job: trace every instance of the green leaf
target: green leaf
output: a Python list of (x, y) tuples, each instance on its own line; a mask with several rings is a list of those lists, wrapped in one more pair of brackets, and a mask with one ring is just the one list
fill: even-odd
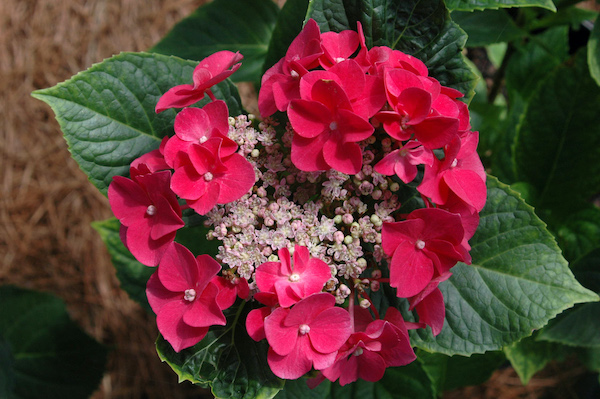
[(446, 316), (444, 328), (436, 338), (432, 336), (430, 329), (411, 331), (411, 342), (421, 348), (450, 355), (458, 354), (465, 355), (499, 349), (531, 334), (532, 330), (540, 328), (559, 313), (577, 303), (598, 300), (598, 296), (580, 285), (574, 278), (553, 237), (528, 205), (516, 193), (493, 177), (488, 176), (488, 196), (486, 205), (480, 214), (480, 225), (474, 237), (470, 240), (472, 260), (471, 266), (460, 263), (452, 269), (453, 275), (449, 280), (439, 285), (446, 302)]
[(70, 319), (63, 301), (52, 295), (4, 285), (0, 290), (0, 301), (2, 308), (0, 315), (0, 380), (0, 396), (7, 399), (86, 398), (96, 389), (103, 375), (107, 352), (105, 348), (86, 334)]
[(93, 222), (92, 226), (100, 235), (107, 248), (116, 271), (116, 275), (119, 280), (121, 288), (135, 301), (142, 305), (147, 311), (152, 312), (145, 293), (147, 281), (157, 268), (146, 266), (137, 261), (128, 249), (123, 244), (119, 236), (120, 224), (116, 218), (112, 218), (106, 220)]
[(567, 59), (569, 50), (568, 43), (568, 28), (563, 26), (548, 30), (538, 35), (531, 36), (530, 40), (524, 45), (515, 43), (515, 53), (512, 54), (507, 68), (506, 77), (506, 85), (511, 101), (517, 94), (525, 100), (529, 99), (541, 82), (558, 66)]
[(600, 85), (600, 20), (597, 18), (591, 33), (588, 43), (588, 64), (591, 75), (598, 85)]
[(343, 386), (339, 386), (337, 383), (331, 384), (331, 395), (327, 398), (336, 399), (412, 399), (414, 398), (425, 399), (429, 398), (434, 399), (435, 395), (433, 390), (431, 381), (419, 363), (415, 361), (403, 367), (393, 367), (387, 368), (383, 378), (379, 381), (375, 383), (359, 380), (354, 383)]
[(452, 357), (437, 353), (430, 353), (423, 351), (418, 351), (417, 355), (417, 359), (432, 381), (437, 382), (437, 391), (440, 395), (443, 391), (453, 390), (461, 387), (481, 384), (489, 379), (493, 372), (502, 364), (506, 361), (504, 354), (500, 351), (474, 355), (469, 357), (459, 356), (452, 356)]
[(302, 30), (304, 18), (306, 14), (308, 6), (308, 0), (287, 0), (279, 13), (275, 27), (272, 34), (263, 68), (263, 71), (265, 71), (281, 59), (286, 53), (289, 46), (293, 40)]
[(476, 81), (476, 77), (465, 62), (461, 53), (468, 37), (450, 18), (442, 0), (397, 0), (393, 1), (379, 0), (311, 0), (306, 18), (314, 18), (318, 23), (322, 32), (329, 31), (356, 30), (357, 20), (361, 22), (365, 35), (366, 43), (369, 48), (376, 46), (388, 46), (419, 58), (428, 66), (431, 75), (445, 85), (456, 89), (466, 94), (467, 99), (471, 99)]
[(446, 0), (447, 7), (451, 10), (470, 11), (476, 10), (493, 9), (516, 7), (541, 7), (552, 11), (556, 11), (556, 8), (552, 0)]
[(574, 30), (578, 30), (583, 22), (596, 19), (598, 12), (593, 10), (581, 8), (575, 5), (564, 8), (557, 4), (559, 11), (555, 13), (548, 13), (541, 18), (532, 20), (528, 24), (529, 31), (551, 27), (553, 26), (566, 25), (570, 26)]
[(538, 88), (531, 98), (516, 138), (514, 155), (519, 179), (532, 184), (539, 193), (537, 207), (551, 210), (555, 213), (567, 215), (574, 211), (574, 199), (586, 199), (597, 193), (600, 186), (600, 114), (591, 104), (600, 104), (600, 89), (590, 77), (585, 60), (585, 53), (580, 52), (575, 61), (559, 66)]
[(465, 12), (455, 11), (451, 13), (452, 19), (467, 33), (468, 37), (466, 45), (470, 47), (484, 46), (495, 43), (504, 42), (509, 42), (525, 35), (525, 32), (519, 28), (505, 10), (486, 10), (484, 11)]
[(579, 211), (568, 214), (566, 218), (556, 229), (556, 234), (559, 245), (562, 249), (566, 259), (572, 262), (584, 257), (595, 249), (600, 248), (600, 209), (591, 205), (586, 208)]
[(205, 386), (210, 385), (213, 394), (219, 398), (234, 398), (238, 399), (263, 398), (273, 398), (283, 387), (284, 381), (278, 378), (271, 372), (266, 359), (268, 345), (265, 340), (258, 342), (253, 341), (247, 334), (244, 320), (251, 307), (241, 300), (236, 305), (224, 312), (227, 319), (227, 326), (213, 326), (204, 339), (194, 346), (183, 350), (178, 353), (160, 336), (156, 344), (159, 357), (170, 365), (179, 377), (180, 382), (187, 380)]
[(237, 82), (244, 81), (259, 82), (270, 39), (276, 22), (279, 9), (272, 0), (216, 0), (208, 4), (201, 6), (191, 15), (177, 24), (162, 40), (149, 51), (169, 55), (173, 55), (186, 59), (190, 59), (199, 61), (216, 52), (226, 50), (235, 52), (239, 51), (244, 57), (241, 68), (232, 75), (231, 79)]
[[(94, 185), (105, 195), (114, 175), (128, 176), (130, 162), (142, 155), (157, 148), (163, 136), (173, 133), (173, 122), (177, 112), (170, 110), (157, 114), (153, 111), (158, 100), (171, 87), (192, 82), (192, 72), (197, 63), (156, 54), (136, 53), (122, 53), (93, 66), (89, 69), (54, 87), (36, 91), (32, 95), (50, 105), (55, 113), (73, 157)], [(231, 113), (236, 115), (242, 112), (241, 103), (235, 87), (231, 82), (225, 81), (212, 88), (215, 96), (225, 100)]]
[(286, 380), (285, 383), (284, 389), (279, 392), (275, 397), (277, 399), (320, 399), (330, 397), (331, 385), (332, 385), (330, 381), (326, 379), (313, 389), (310, 389), (307, 384), (307, 378), (301, 378), (294, 380)]
[(575, 308), (560, 315), (541, 331), (538, 337), (539, 340), (554, 342), (570, 346), (587, 347), (600, 347), (600, 303), (588, 303), (580, 305)]
[(564, 353), (561, 346), (553, 343), (537, 341), (533, 335), (504, 348), (506, 356), (519, 376), (523, 385), (527, 384), (533, 375), (544, 368), (548, 362), (558, 359), (562, 360)]

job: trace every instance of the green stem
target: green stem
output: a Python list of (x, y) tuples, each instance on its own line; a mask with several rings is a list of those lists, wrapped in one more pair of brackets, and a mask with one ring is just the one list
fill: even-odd
[(231, 340), (232, 344), (234, 343), (236, 328), (238, 320), (246, 303), (247, 302), (243, 301), (242, 302), (237, 311), (234, 319), (232, 325), (232, 336)]

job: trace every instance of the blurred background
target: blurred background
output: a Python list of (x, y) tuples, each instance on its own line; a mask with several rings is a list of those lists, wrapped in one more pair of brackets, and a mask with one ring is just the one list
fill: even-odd
[[(209, 394), (186, 383), (178, 384), (176, 375), (157, 357), (154, 347), (157, 331), (154, 319), (121, 291), (108, 255), (99, 236), (89, 223), (112, 217), (107, 200), (90, 183), (71, 158), (54, 115), (48, 106), (29, 95), (33, 90), (50, 87), (121, 51), (142, 51), (153, 45), (178, 21), (207, 0), (1, 0), (0, 6), (0, 285), (9, 284), (56, 294), (66, 302), (71, 317), (88, 333), (110, 349), (106, 373), (93, 398), (180, 398), (205, 397)], [(445, 394), (445, 398), (568, 398), (572, 386), (583, 370), (564, 370), (553, 364), (530, 381), (529, 387), (522, 387), (518, 377), (510, 368), (498, 370), (487, 384)]]

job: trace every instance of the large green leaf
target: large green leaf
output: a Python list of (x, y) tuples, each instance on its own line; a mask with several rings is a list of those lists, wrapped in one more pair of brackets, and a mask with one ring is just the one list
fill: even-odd
[(516, 7), (539, 7), (548, 9), (553, 11), (557, 10), (552, 0), (446, 0), (447, 7), (451, 10), (470, 11), (476, 10), (493, 9)]
[(444, 85), (455, 88), (464, 93), (470, 98), (476, 82), (476, 77), (465, 62), (461, 53), (467, 38), (466, 34), (451, 20), (442, 0), (397, 0), (393, 1), (379, 0), (311, 0), (306, 17), (316, 19), (322, 31), (356, 30), (357, 22), (361, 22), (365, 35), (367, 46), (388, 46), (412, 55), (422, 60), (428, 67), (431, 75), (437, 79)]
[(590, 73), (591, 75), (598, 85), (600, 85), (600, 19), (597, 18), (588, 43), (588, 62)]
[[(591, 205), (581, 211), (570, 213), (560, 224), (555, 230), (559, 245), (562, 249), (566, 259), (573, 262), (584, 257), (596, 249), (600, 248), (600, 209)], [(600, 260), (597, 261), (600, 265)]]
[(600, 347), (600, 303), (589, 303), (580, 305), (574, 309), (570, 310), (560, 315), (541, 331), (538, 339), (548, 341), (559, 343), (566, 345), (584, 347)]
[[(138, 157), (158, 147), (162, 137), (173, 132), (173, 123), (176, 112), (170, 109), (157, 115), (154, 110), (158, 99), (172, 86), (192, 83), (192, 72), (197, 63), (157, 54), (135, 53), (122, 53), (93, 66), (89, 69), (56, 86), (34, 92), (33, 96), (49, 104), (55, 113), (73, 157), (94, 185), (105, 195), (114, 175), (128, 175), (130, 163)], [(235, 87), (231, 82), (225, 81), (212, 88), (214, 95), (226, 101), (231, 113), (236, 115), (242, 112), (241, 103)]]
[(467, 33), (468, 37), (466, 45), (470, 47), (484, 46), (495, 43), (511, 41), (525, 35), (525, 32), (519, 28), (505, 10), (487, 10), (483, 11), (466, 12), (454, 11), (451, 15), (453, 20)]
[(574, 278), (553, 237), (527, 204), (512, 190), (492, 177), (488, 177), (488, 197), (486, 205), (480, 214), (480, 225), (474, 237), (470, 240), (472, 260), (471, 266), (460, 263), (452, 269), (453, 275), (449, 280), (439, 285), (446, 302), (446, 318), (443, 330), (437, 337), (433, 337), (430, 330), (413, 330), (410, 341), (418, 347), (451, 355), (458, 354), (466, 355), (499, 349), (531, 334), (532, 330), (540, 328), (559, 313), (577, 303), (598, 300), (598, 296), (580, 285)]
[(267, 54), (268, 45), (276, 22), (279, 9), (272, 0), (216, 0), (208, 4), (200, 7), (191, 15), (177, 24), (160, 42), (153, 47), (150, 51), (168, 55), (174, 55), (185, 59), (200, 60), (214, 53), (222, 50), (239, 51), (244, 57), (241, 68), (230, 77), (235, 81), (251, 81), (258, 82), (262, 73), (262, 67)]
[(281, 59), (286, 53), (289, 46), (297, 35), (301, 32), (305, 15), (309, 4), (308, 0), (287, 0), (285, 3), (278, 16), (277, 22), (272, 34), (267, 53), (265, 62), (263, 66), (263, 71), (265, 71)]
[(511, 100), (518, 95), (526, 100), (529, 99), (541, 82), (558, 66), (567, 59), (569, 50), (568, 43), (568, 28), (564, 26), (548, 30), (538, 35), (533, 35), (525, 44), (515, 43), (513, 53), (508, 64), (506, 75), (506, 86)]
[(91, 223), (94, 228), (100, 235), (107, 248), (109, 253), (122, 289), (135, 301), (142, 305), (147, 311), (152, 312), (145, 293), (146, 287), (146, 283), (156, 268), (146, 266), (137, 261), (135, 258), (123, 244), (119, 235), (120, 224), (116, 217), (102, 221), (98, 221)]
[(461, 387), (481, 384), (488, 380), (494, 371), (506, 361), (504, 354), (500, 351), (490, 352), (483, 354), (474, 354), (469, 357), (459, 356), (447, 356), (442, 354), (425, 352), (421, 350), (417, 352), (418, 356), (418, 361), (429, 376), (431, 380), (437, 383), (436, 389), (439, 395), (444, 391), (454, 390)]
[(284, 381), (278, 378), (271, 372), (266, 359), (268, 345), (265, 340), (258, 342), (253, 341), (247, 334), (244, 321), (250, 308), (248, 304), (239, 301), (236, 305), (226, 311), (227, 326), (213, 326), (204, 339), (194, 346), (183, 350), (178, 353), (161, 337), (157, 340), (156, 347), (161, 360), (167, 362), (177, 374), (180, 381), (187, 380), (203, 386), (210, 386), (214, 395), (219, 398), (234, 398), (238, 399), (263, 398), (270, 398), (276, 395), (283, 387)]
[(360, 380), (342, 387), (336, 382), (332, 383), (327, 380), (323, 381), (319, 386), (313, 389), (308, 388), (305, 378), (292, 381), (286, 381), (284, 389), (275, 397), (279, 399), (405, 399), (417, 398), (422, 399), (435, 398), (430, 379), (419, 362), (414, 362), (406, 366), (388, 368), (381, 380), (375, 383)]
[(580, 52), (574, 61), (560, 66), (541, 84), (531, 98), (516, 138), (514, 155), (519, 179), (531, 184), (539, 191), (537, 207), (554, 210), (554, 214), (570, 214), (582, 199), (586, 199), (597, 193), (600, 186), (600, 116), (594, 104), (600, 104), (600, 89), (590, 77), (584, 53)]
[(564, 356), (564, 352), (562, 346), (553, 343), (537, 341), (534, 336), (527, 337), (520, 341), (508, 346), (504, 350), (506, 356), (519, 376), (523, 384), (526, 385), (534, 374), (543, 369), (547, 363), (553, 360), (560, 360)]
[(105, 348), (82, 331), (69, 317), (64, 303), (58, 298), (52, 295), (4, 285), (0, 290), (0, 301), (2, 308), (0, 315), (0, 396), (7, 399), (86, 398), (96, 389), (103, 375), (107, 352)]

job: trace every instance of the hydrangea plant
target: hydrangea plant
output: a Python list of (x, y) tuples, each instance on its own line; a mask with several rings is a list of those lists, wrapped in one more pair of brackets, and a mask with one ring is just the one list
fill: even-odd
[[(472, 127), (469, 108), (476, 79), (462, 53), (467, 36), (452, 20), (443, 1), (287, 1), (281, 11), (269, 0), (216, 0), (182, 22), (149, 53), (123, 53), (102, 62), (66, 82), (33, 94), (53, 107), (74, 156), (92, 183), (108, 197), (115, 218), (95, 225), (108, 246), (124, 289), (155, 313), (159, 332), (157, 352), (182, 379), (211, 388), (216, 397), (254, 398), (293, 395), (353, 395), (362, 390), (381, 390), (408, 397), (433, 397), (444, 388), (445, 369), (454, 361), (489, 374), (503, 358), (495, 352), (531, 335), (559, 313), (577, 303), (597, 301), (599, 297), (576, 281), (553, 237), (520, 194), (486, 172), (477, 151), (480, 136), (487, 134)], [(232, 80), (257, 83), (259, 116), (244, 111)], [(463, 375), (457, 385), (477, 383), (481, 376)], [(232, 9), (248, 11), (249, 15), (232, 15)], [(492, 9), (507, 2), (487, 2)], [(526, 4), (550, 7), (543, 1)]]

